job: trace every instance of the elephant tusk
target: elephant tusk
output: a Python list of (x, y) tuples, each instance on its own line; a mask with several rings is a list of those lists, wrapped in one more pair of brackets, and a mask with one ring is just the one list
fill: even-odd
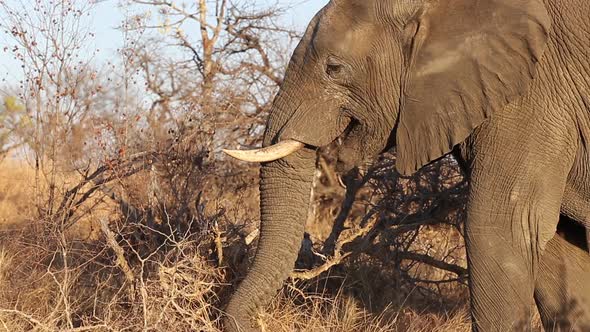
[(230, 150), (224, 149), (223, 152), (239, 160), (250, 162), (271, 162), (285, 157), (300, 150), (304, 147), (303, 143), (293, 140), (286, 140), (265, 148), (249, 150)]

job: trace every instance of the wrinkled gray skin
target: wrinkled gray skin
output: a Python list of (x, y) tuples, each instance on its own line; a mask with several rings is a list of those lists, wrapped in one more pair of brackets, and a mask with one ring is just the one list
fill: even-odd
[[(264, 142), (265, 146), (290, 138), (308, 144), (305, 149), (278, 161), (264, 164), (261, 171), (261, 239), (252, 268), (229, 303), (225, 325), (228, 331), (258, 331), (252, 317), (272, 298), (292, 270), (303, 235), (317, 150), (340, 137), (344, 141), (339, 152), (339, 168), (343, 171), (372, 159), (392, 142), (398, 150), (397, 168), (405, 176), (454, 149), (471, 177), (466, 232), (473, 325), (475, 331), (523, 330), (529, 323), (533, 297), (541, 313), (544, 325), (551, 331), (556, 326), (590, 326), (590, 255), (569, 238), (585, 237), (584, 228), (555, 235), (560, 214), (565, 223), (590, 224), (590, 74), (590, 6), (588, 0), (342, 0), (330, 2), (313, 20), (300, 44), (295, 51), (269, 119)], [(575, 321), (562, 320), (569, 309)]]

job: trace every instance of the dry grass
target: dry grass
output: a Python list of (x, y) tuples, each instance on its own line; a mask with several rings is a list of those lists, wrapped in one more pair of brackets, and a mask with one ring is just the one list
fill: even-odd
[(34, 193), (33, 183), (34, 173), (33, 169), (26, 163), (12, 160), (6, 160), (0, 164), (0, 225), (7, 227), (20, 224), (32, 216), (31, 212), (32, 206), (31, 204)]
[(348, 294), (344, 288), (339, 289), (334, 295), (305, 293), (291, 285), (282, 296), (275, 299), (269, 311), (261, 316), (261, 326), (265, 327), (267, 331), (342, 331), (346, 332), (367, 331), (374, 332), (397, 331), (438, 331), (442, 332), (457, 331), (470, 331), (471, 324), (465, 307), (461, 307), (446, 313), (437, 313), (419, 312), (402, 303), (395, 304), (397, 308), (396, 310), (393, 303), (378, 312), (371, 312), (354, 294)]

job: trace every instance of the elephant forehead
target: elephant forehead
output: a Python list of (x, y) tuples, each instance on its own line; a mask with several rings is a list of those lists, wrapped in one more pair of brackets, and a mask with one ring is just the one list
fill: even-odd
[(368, 27), (362, 28), (355, 27), (340, 31), (331, 33), (325, 35), (321, 35), (315, 42), (314, 45), (317, 50), (332, 52), (344, 56), (353, 56), (363, 54), (365, 50), (367, 50), (371, 44), (371, 38), (372, 36), (371, 31)]
[(365, 20), (369, 19), (370, 13), (374, 6), (374, 1), (368, 0), (332, 0), (326, 8), (328, 16), (336, 16), (345, 17), (349, 20)]
[(327, 7), (325, 12), (320, 19), (316, 28), (313, 40), (314, 48), (320, 52), (324, 51), (333, 52), (343, 55), (355, 55), (355, 53), (361, 52), (370, 45), (375, 26), (368, 20), (364, 14), (354, 13), (350, 6), (338, 6), (332, 5)]

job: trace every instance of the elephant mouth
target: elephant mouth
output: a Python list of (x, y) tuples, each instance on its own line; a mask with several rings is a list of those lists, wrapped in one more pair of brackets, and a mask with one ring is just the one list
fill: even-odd
[(363, 135), (365, 131), (361, 122), (355, 119), (352, 119), (346, 128), (336, 140), (337, 144), (337, 158), (336, 171), (343, 173), (347, 172), (353, 168), (362, 164), (368, 154), (371, 154), (366, 145), (368, 138)]
[(347, 126), (346, 127), (342, 132), (334, 141), (338, 146), (341, 146), (350, 138), (351, 134), (355, 129), (356, 128), (361, 125), (359, 121), (353, 118), (351, 118)]

